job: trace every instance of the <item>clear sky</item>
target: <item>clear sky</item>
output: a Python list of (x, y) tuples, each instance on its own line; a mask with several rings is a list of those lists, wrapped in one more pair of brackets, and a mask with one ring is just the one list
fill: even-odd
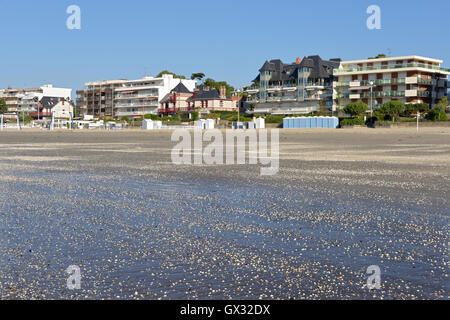
[[(450, 0), (419, 1), (415, 0), (323, 0), (319, 1), (285, 0), (207, 0), (157, 0), (68, 0), (2, 0), (0, 10), (0, 88), (8, 87), (36, 86), (51, 82), (54, 86), (81, 89), (86, 81), (123, 78), (132, 79), (141, 78), (144, 74), (153, 75), (164, 69), (188, 76), (196, 72), (202, 72), (214, 79), (227, 81), (235, 87), (248, 86), (266, 59), (280, 58), (285, 62), (294, 62), (296, 57), (318, 54), (324, 58), (361, 59), (384, 53), (394, 56), (415, 54), (443, 59), (445, 67), (450, 67), (450, 42), (448, 17)], [(380, 5), (382, 30), (370, 30), (366, 27), (367, 7), (373, 4)], [(81, 30), (67, 30), (67, 7), (74, 4), (81, 8)]]

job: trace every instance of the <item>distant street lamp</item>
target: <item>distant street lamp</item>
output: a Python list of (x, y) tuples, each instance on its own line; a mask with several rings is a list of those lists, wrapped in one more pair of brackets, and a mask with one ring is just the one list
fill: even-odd
[(373, 119), (373, 91), (374, 81), (370, 81), (369, 84), (370, 82), (370, 101), (371, 117), (371, 122)]

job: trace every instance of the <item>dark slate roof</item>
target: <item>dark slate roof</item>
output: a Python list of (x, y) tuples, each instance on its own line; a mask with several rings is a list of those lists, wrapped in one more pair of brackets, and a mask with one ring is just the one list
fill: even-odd
[[(333, 68), (338, 68), (340, 63), (340, 59), (333, 59), (329, 61), (323, 60), (317, 54), (312, 56), (304, 57), (300, 64), (292, 63), (294, 64), (284, 64), (281, 60), (277, 59), (277, 60), (266, 61), (262, 68), (261, 67), (260, 72), (265, 71), (271, 71), (271, 76), (270, 81), (281, 81), (296, 80), (299, 72), (299, 68), (307, 67), (312, 69), (310, 76), (312, 78), (329, 78), (333, 73)], [(256, 82), (260, 80), (260, 76), (259, 76), (252, 82)]]
[(175, 88), (171, 90), (171, 92), (182, 93), (192, 93), (181, 81)]
[(164, 96), (164, 98), (159, 102), (161, 103), (165, 103), (170, 102), (170, 93), (169, 93)]
[(62, 100), (65, 100), (58, 97), (48, 97), (46, 96), (42, 98), (40, 102), (42, 106), (42, 107), (47, 108), (52, 108), (56, 105)]
[(188, 100), (192, 101), (193, 100), (211, 100), (220, 99), (220, 95), (218, 91), (214, 88), (210, 90), (206, 90), (203, 88), (202, 87), (199, 91), (195, 92), (193, 96), (188, 99)]
[(259, 70), (260, 72), (265, 71), (276, 71), (276, 68), (274, 63), (272, 61), (274, 61), (274, 60), (271, 61), (271, 62), (267, 61), (265, 63), (261, 69)]
[(166, 94), (164, 97), (160, 102), (161, 103), (166, 103), (170, 101), (170, 97), (172, 93), (185, 93), (190, 94), (194, 93), (190, 91), (189, 90), (181, 81), (177, 86), (170, 91), (170, 93)]

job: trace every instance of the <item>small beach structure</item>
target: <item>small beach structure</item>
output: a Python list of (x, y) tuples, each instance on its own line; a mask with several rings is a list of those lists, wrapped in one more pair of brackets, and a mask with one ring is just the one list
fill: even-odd
[(148, 119), (144, 119), (142, 122), (141, 130), (157, 130), (162, 129), (162, 121), (155, 121)]
[(283, 118), (283, 129), (312, 129), (317, 128), (330, 129), (334, 129), (338, 128), (339, 124), (339, 119), (336, 117), (294, 117), (290, 118)]
[(205, 130), (214, 129), (215, 127), (215, 121), (212, 119), (201, 119), (197, 121), (195, 126), (197, 130), (198, 129)]

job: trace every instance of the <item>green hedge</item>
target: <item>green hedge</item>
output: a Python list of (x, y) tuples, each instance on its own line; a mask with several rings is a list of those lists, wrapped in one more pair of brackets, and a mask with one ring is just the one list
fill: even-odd
[(360, 118), (345, 118), (340, 121), (340, 125), (343, 126), (364, 126), (365, 124), (364, 120)]
[(283, 118), (284, 120), (285, 116), (268, 116), (265, 118), (266, 122), (266, 123), (277, 124), (282, 124), (283, 122)]

